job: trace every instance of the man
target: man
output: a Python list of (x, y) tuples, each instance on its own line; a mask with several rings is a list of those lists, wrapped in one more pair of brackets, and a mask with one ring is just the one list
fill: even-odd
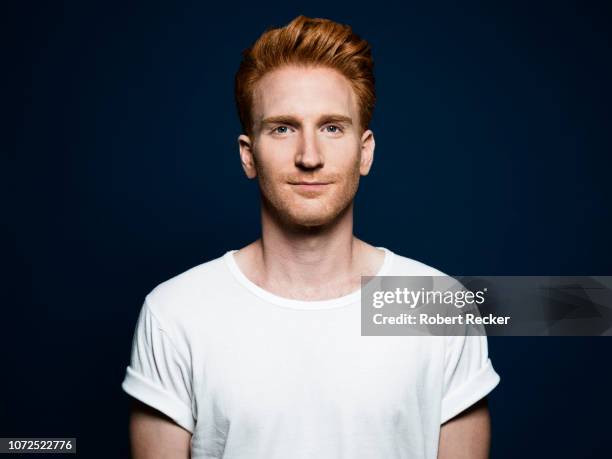
[(364, 459), (488, 457), (490, 424), (485, 396), (500, 381), (488, 358), (486, 337), (373, 337), (360, 335), (360, 276), (377, 275), (441, 275), (439, 271), (383, 248), (370, 245), (353, 236), (353, 201), (361, 176), (369, 174), (375, 146), (373, 132), (367, 128), (374, 105), (374, 74), (369, 45), (346, 26), (327, 20), (299, 16), (284, 28), (267, 30), (245, 54), (236, 78), (236, 99), (243, 132), (238, 139), (241, 163), (247, 177), (258, 180), (261, 194), (261, 238), (241, 249), (228, 251), (221, 257), (199, 265), (157, 286), (146, 298), (136, 328), (131, 361), (122, 388), (137, 400), (130, 422), (134, 458), (265, 458)]

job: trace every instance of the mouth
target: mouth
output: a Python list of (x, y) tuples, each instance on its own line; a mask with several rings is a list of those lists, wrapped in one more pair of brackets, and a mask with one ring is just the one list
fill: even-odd
[(311, 193), (316, 192), (324, 191), (332, 182), (314, 181), (300, 181), (298, 182), (289, 182), (290, 185), (295, 189), (299, 191)]

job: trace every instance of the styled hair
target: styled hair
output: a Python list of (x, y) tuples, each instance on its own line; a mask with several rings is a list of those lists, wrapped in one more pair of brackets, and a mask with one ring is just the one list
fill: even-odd
[(374, 65), (369, 43), (354, 33), (350, 26), (334, 22), (328, 19), (307, 17), (300, 15), (285, 26), (280, 28), (269, 27), (254, 43), (250, 48), (245, 49), (242, 53), (243, 58), (235, 77), (235, 100), (242, 131), (248, 135), (252, 134), (253, 122), (252, 108), (253, 102), (253, 94), (256, 83), (268, 72), (286, 65), (313, 66), (322, 66), (337, 70), (348, 79), (356, 95), (359, 107), (360, 125), (362, 131), (366, 130), (371, 120), (375, 103), (375, 81), (373, 69)]

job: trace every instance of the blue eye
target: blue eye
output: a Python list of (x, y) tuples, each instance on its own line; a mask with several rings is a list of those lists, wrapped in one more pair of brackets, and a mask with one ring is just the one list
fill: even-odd
[[(275, 128), (274, 128), (273, 132), (280, 133), (282, 134), (287, 132), (287, 126), (279, 126)], [(279, 131), (279, 129), (284, 129), (284, 131)]]
[(333, 131), (327, 131), (333, 133), (341, 132), (341, 130), (338, 126), (334, 125), (330, 125), (326, 127), (327, 129), (331, 128), (335, 128), (334, 129)]

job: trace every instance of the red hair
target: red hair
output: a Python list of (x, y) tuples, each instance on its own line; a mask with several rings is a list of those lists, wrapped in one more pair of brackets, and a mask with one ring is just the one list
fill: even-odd
[(373, 69), (374, 65), (369, 43), (355, 34), (349, 26), (321, 18), (311, 18), (300, 15), (282, 28), (269, 28), (257, 39), (253, 45), (242, 52), (243, 58), (235, 77), (235, 98), (238, 114), (243, 132), (250, 135), (253, 127), (252, 107), (254, 87), (264, 74), (285, 65), (325, 66), (336, 70), (348, 79), (357, 97), (362, 131), (367, 129), (372, 117), (375, 101), (375, 81)]

